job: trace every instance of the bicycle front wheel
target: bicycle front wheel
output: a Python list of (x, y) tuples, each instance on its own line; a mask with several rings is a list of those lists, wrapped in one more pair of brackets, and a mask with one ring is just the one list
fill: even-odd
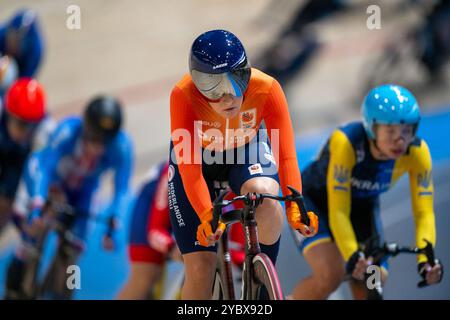
[(284, 298), (279, 279), (274, 266), (272, 262), (268, 256), (264, 253), (260, 253), (255, 256), (252, 261), (253, 267), (253, 278), (254, 283), (252, 287), (252, 300), (284, 300)]

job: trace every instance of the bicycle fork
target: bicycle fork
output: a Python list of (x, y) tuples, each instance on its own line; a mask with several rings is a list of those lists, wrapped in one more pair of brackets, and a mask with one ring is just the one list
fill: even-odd
[(219, 241), (220, 241), (218, 254), (224, 257), (223, 259), (219, 259), (221, 265), (218, 267), (222, 270), (221, 275), (221, 279), (224, 293), (224, 299), (235, 300), (235, 292), (233, 278), (232, 270), (231, 255), (229, 250), (227, 236), (227, 232), (224, 233)]
[(254, 276), (254, 271), (252, 267), (253, 263), (253, 259), (257, 254), (261, 253), (258, 236), (257, 229), (257, 224), (254, 218), (254, 212), (255, 211), (251, 210), (248, 215), (243, 215), (249, 218), (243, 221), (245, 237), (246, 245), (246, 257), (244, 262), (243, 273), (242, 285), (241, 298), (244, 300), (250, 300), (252, 297), (252, 293), (255, 289)]

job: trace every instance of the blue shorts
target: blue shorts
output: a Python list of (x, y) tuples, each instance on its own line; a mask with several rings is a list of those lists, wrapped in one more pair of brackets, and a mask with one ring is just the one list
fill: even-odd
[[(377, 239), (378, 244), (382, 244), (384, 238), (379, 210), (379, 203), (378, 199), (352, 199), (351, 213), (350, 217), (357, 240), (360, 244), (364, 244), (369, 239)], [(313, 237), (302, 239), (298, 248), (303, 254), (318, 244), (326, 242), (335, 242), (329, 226), (328, 217), (328, 211), (326, 203), (326, 197), (317, 193), (309, 194), (305, 189), (303, 195), (307, 209), (314, 212), (318, 215), (319, 221), (319, 229), (317, 234)], [(388, 270), (388, 262), (386, 257), (380, 264), (384, 269)]]
[[(211, 201), (215, 199), (214, 185), (214, 181), (227, 181), (231, 189), (236, 195), (240, 195), (241, 186), (247, 181), (253, 178), (260, 177), (269, 177), (279, 182), (277, 168), (272, 156), (270, 145), (267, 139), (261, 139), (255, 138), (247, 144), (239, 148), (234, 149), (234, 163), (227, 162), (223, 161), (223, 164), (206, 164), (202, 158), (202, 168), (203, 176), (208, 186)], [(182, 180), (174, 157), (171, 156), (169, 170), (169, 202), (170, 216), (173, 230), (177, 244), (182, 254), (200, 251), (216, 251), (216, 246), (204, 247), (199, 244), (196, 237), (198, 227), (201, 223), (197, 214), (191, 205), (184, 189)], [(171, 142), (170, 151), (172, 155), (173, 144)], [(225, 153), (220, 153), (219, 156), (226, 157)], [(214, 158), (219, 158), (217, 153)]]

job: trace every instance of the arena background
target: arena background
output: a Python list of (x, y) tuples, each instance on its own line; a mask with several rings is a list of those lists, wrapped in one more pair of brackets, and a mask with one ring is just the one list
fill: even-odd
[[(71, 114), (79, 114), (87, 101), (92, 95), (103, 92), (115, 94), (126, 104), (126, 128), (134, 140), (136, 160), (133, 188), (136, 189), (148, 169), (166, 157), (169, 135), (169, 96), (171, 88), (188, 69), (188, 51), (194, 38), (206, 30), (217, 28), (227, 29), (237, 34), (245, 45), (251, 60), (266, 49), (304, 1), (278, 0), (179, 1), (137, 0), (130, 2), (114, 0), (77, 1), (53, 0), (30, 1), (18, 0), (2, 0), (0, 7), (0, 21), (5, 21), (15, 10), (25, 7), (37, 9), (46, 41), (45, 61), (38, 76), (46, 89), (51, 112), (58, 119)], [(311, 25), (310, 31), (322, 42), (320, 50), (301, 72), (285, 87), (297, 140), (298, 155), (301, 167), (310, 161), (331, 130), (338, 124), (359, 118), (359, 106), (363, 88), (364, 73), (376, 57), (381, 54), (392, 35), (407, 30), (420, 19), (419, 11), (406, 9), (393, 15), (392, 10), (399, 1), (350, 1), (352, 8)], [(419, 88), (415, 92), (422, 106), (424, 119), (420, 126), (419, 134), (428, 140), (434, 161), (434, 174), (436, 195), (435, 206), (438, 241), (436, 253), (447, 268), (450, 262), (449, 237), (449, 207), (450, 147), (448, 143), (450, 118), (450, 89), (445, 82)], [(123, 219), (119, 233), (119, 246), (113, 254), (101, 251), (100, 238), (103, 226), (93, 222), (87, 250), (80, 262), (82, 273), (82, 288), (75, 294), (78, 299), (112, 299), (126, 279), (128, 268), (125, 242), (127, 234), (127, 213), (122, 213)], [(385, 292), (388, 299), (450, 299), (450, 281), (447, 276), (440, 285), (420, 290), (416, 288), (418, 277), (414, 258), (401, 256), (392, 261), (390, 276)], [(407, 245), (414, 243), (412, 219), (407, 179), (403, 178), (382, 200), (382, 217), (387, 239)], [(299, 278), (310, 272), (296, 248), (286, 225), (277, 267), (284, 290), (288, 293)], [(3, 291), (6, 264), (17, 241), (17, 235), (11, 229), (0, 241), (0, 296)], [(367, 7), (376, 3), (381, 6), (382, 29), (370, 30), (366, 27)], [(66, 27), (67, 7), (74, 4), (81, 8), (81, 30), (70, 30)], [(95, 204), (101, 212), (110, 190), (108, 181), (100, 191)], [(345, 283), (331, 298), (336, 299), (350, 298)], [(173, 265), (168, 272), (176, 272), (179, 266)]]

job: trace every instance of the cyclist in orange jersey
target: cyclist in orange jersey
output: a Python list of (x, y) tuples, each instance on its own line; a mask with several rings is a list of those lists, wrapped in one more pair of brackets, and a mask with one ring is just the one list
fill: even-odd
[[(171, 138), (169, 176), (169, 207), (174, 234), (185, 263), (186, 277), (182, 293), (184, 299), (210, 299), (216, 260), (216, 243), (225, 228), (221, 223), (216, 230), (212, 230), (212, 201), (214, 197), (214, 181), (227, 181), (232, 191), (238, 195), (252, 192), (278, 194), (281, 186), (282, 194), (288, 194), (288, 184), (301, 192), (301, 178), (296, 156), (293, 131), (286, 99), (281, 87), (275, 79), (250, 66), (245, 50), (238, 38), (230, 32), (223, 30), (213, 30), (200, 35), (193, 43), (190, 55), (190, 74), (184, 76), (173, 89), (170, 100), (171, 110)], [(275, 263), (278, 252), (283, 220), (281, 204), (271, 200), (265, 200), (256, 212), (261, 250)], [(287, 219), (291, 226), (305, 236), (313, 236), (317, 231), (317, 217), (310, 211), (311, 227), (301, 224), (299, 208), (295, 203), (287, 203)], [(263, 120), (267, 129), (261, 129)]]

